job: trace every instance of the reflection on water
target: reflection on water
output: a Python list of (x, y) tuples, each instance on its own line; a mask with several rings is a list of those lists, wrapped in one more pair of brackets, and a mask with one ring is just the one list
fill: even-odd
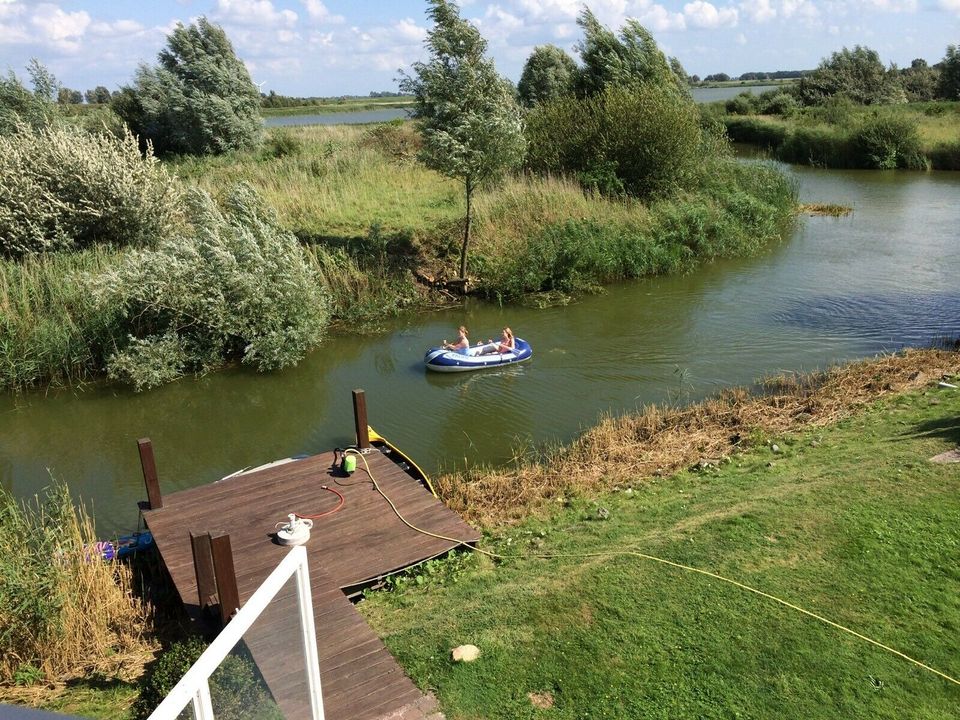
[[(366, 388), (370, 423), (430, 471), (481, 462), (504, 463), (517, 445), (567, 441), (607, 412), (622, 413), (647, 403), (687, 401), (782, 370), (809, 370), (943, 335), (960, 335), (960, 302), (956, 279), (960, 270), (958, 174), (791, 169), (800, 182), (803, 201), (851, 204), (854, 214), (844, 218), (812, 217), (799, 220), (792, 238), (752, 258), (718, 262), (687, 275), (621, 284), (567, 306), (540, 310), (469, 302), (461, 308), (384, 322), (384, 334), (333, 336), (296, 368), (265, 376), (239, 367), (137, 395), (107, 384), (0, 399), (0, 483), (24, 497), (48, 482), (47, 468), (93, 504), (102, 531), (131, 526), (136, 521), (136, 501), (144, 496), (136, 448), (137, 437), (153, 438), (162, 488), (167, 492), (215, 480), (237, 469), (300, 453), (326, 450), (352, 442), (351, 388)], [(451, 375), (428, 373), (422, 366), (423, 353), (462, 324), (477, 338), (493, 337), (507, 324), (532, 344), (532, 360), (506, 368)]]
[(881, 344), (890, 343), (887, 349), (895, 350), (905, 346), (926, 346), (943, 339), (960, 337), (960, 294), (953, 292), (927, 294), (901, 293), (888, 295), (868, 294), (852, 296), (848, 295), (828, 295), (797, 300), (772, 315), (775, 321), (820, 332), (830, 332), (845, 335), (854, 334)]

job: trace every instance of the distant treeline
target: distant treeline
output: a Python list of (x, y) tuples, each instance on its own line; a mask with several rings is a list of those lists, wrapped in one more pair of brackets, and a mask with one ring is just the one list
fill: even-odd
[[(772, 72), (750, 72), (744, 73), (737, 77), (732, 77), (725, 73), (718, 73), (709, 75), (701, 80), (694, 80), (694, 82), (718, 82), (741, 81), (773, 80), (792, 79), (798, 79), (806, 76), (810, 74), (813, 70), (779, 70)], [(692, 80), (698, 76), (692, 76)]]

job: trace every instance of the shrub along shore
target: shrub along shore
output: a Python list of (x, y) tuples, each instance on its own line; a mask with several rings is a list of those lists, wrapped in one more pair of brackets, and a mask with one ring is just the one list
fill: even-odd
[[(165, 250), (96, 245), (69, 252), (0, 260), (0, 387), (19, 388), (97, 378), (109, 369), (112, 376), (143, 388), (235, 358), (267, 367), (284, 366), (290, 342), (277, 345), (275, 330), (297, 317), (294, 348), (314, 344), (327, 321), (356, 327), (401, 312), (456, 300), (442, 288), (455, 267), (463, 221), (462, 196), (456, 184), (415, 162), (420, 140), (410, 122), (372, 126), (309, 127), (271, 130), (262, 149), (162, 163), (157, 182), (168, 186), (167, 174), (184, 182), (176, 197), (202, 191), (228, 205), (223, 213), (201, 197), (189, 201), (188, 221), (172, 212), (169, 221), (179, 238)], [(713, 171), (697, 185), (653, 201), (602, 195), (566, 178), (521, 173), (475, 195), (474, 250), (470, 257), (471, 291), (488, 299), (509, 301), (588, 292), (610, 281), (685, 270), (715, 258), (752, 253), (784, 235), (796, 210), (795, 189), (775, 170), (719, 157)], [(220, 265), (224, 251), (262, 259), (255, 266), (298, 279), (298, 290), (270, 298), (272, 311), (257, 309), (262, 298), (231, 300), (231, 293), (263, 285), (262, 273), (242, 281), (243, 264)], [(222, 308), (210, 307), (206, 286), (221, 286)], [(161, 282), (178, 287), (176, 304), (162, 298)], [(226, 314), (226, 307), (251, 309), (250, 321)], [(171, 335), (173, 327), (204, 327), (193, 336)], [(253, 356), (240, 351), (258, 343), (276, 343)], [(232, 190), (238, 181), (254, 192)], [(300, 251), (288, 246), (296, 237)]]
[[(954, 530), (960, 513), (957, 465), (930, 464), (927, 458), (957, 446), (960, 394), (937, 383), (960, 376), (960, 353), (927, 349), (867, 360), (812, 375), (773, 378), (684, 408), (662, 407), (603, 421), (567, 447), (524, 456), (513, 468), (481, 469), (435, 479), (444, 500), (487, 532), (483, 547), (506, 557), (494, 563), (484, 557), (456, 555), (390, 581), (387, 592), (370, 593), (361, 608), (415, 682), (434, 691), (448, 714), (494, 718), (541, 717), (547, 702), (557, 717), (582, 717), (601, 705), (612, 719), (645, 716), (654, 708), (670, 708), (670, 715), (692, 716), (734, 706), (750, 717), (832, 717), (870, 714), (938, 718), (958, 701), (956, 688), (902, 660), (781, 607), (702, 577), (660, 567), (617, 553), (630, 548), (741, 580), (849, 626), (957, 678), (950, 628), (960, 621), (955, 572), (960, 556)], [(143, 686), (154, 692), (176, 675), (168, 661), (146, 680), (104, 669), (97, 682), (64, 684), (43, 653), (55, 603), (45, 602), (52, 612), (29, 614), (0, 605), (0, 618), (17, 617), (17, 662), (6, 664), (0, 699), (97, 717), (130, 718), (132, 706), (148, 712), (149, 702), (134, 702)], [(70, 571), (114, 570), (82, 563), (49, 566), (49, 539), (12, 554), (19, 560), (4, 571), (37, 566), (56, 588)], [(110, 668), (111, 644), (125, 649), (132, 626), (123, 635), (86, 645), (64, 668)], [(467, 642), (481, 646), (481, 659), (468, 667), (450, 663), (449, 648)], [(139, 648), (155, 647), (152, 625), (138, 620)], [(161, 658), (199, 653), (194, 640)], [(7, 503), (6, 518), (25, 517)], [(529, 557), (553, 553), (570, 555), (546, 560)], [(85, 616), (69, 611), (71, 624)]]
[(741, 112), (720, 116), (731, 140), (769, 150), (773, 157), (785, 162), (840, 169), (867, 169), (960, 170), (960, 102), (942, 101), (873, 107), (856, 106), (840, 101), (828, 105), (786, 115), (759, 114), (750, 106), (740, 107)]

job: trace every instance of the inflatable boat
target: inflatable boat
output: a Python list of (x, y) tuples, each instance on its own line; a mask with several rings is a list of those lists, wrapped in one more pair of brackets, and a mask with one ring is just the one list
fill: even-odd
[(426, 367), (431, 370), (441, 372), (459, 372), (475, 370), (490, 367), (500, 367), (510, 364), (524, 361), (532, 357), (532, 350), (529, 344), (524, 340), (516, 338), (514, 351), (506, 353), (491, 353), (481, 354), (484, 348), (490, 348), (490, 343), (469, 348), (467, 353), (435, 347), (427, 351), (424, 360)]

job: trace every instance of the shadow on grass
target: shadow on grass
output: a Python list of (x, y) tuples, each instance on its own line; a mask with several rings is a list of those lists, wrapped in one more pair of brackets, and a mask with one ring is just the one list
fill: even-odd
[(923, 422), (914, 426), (913, 431), (902, 434), (901, 439), (929, 438), (941, 438), (955, 445), (960, 445), (960, 416), (949, 416)]

